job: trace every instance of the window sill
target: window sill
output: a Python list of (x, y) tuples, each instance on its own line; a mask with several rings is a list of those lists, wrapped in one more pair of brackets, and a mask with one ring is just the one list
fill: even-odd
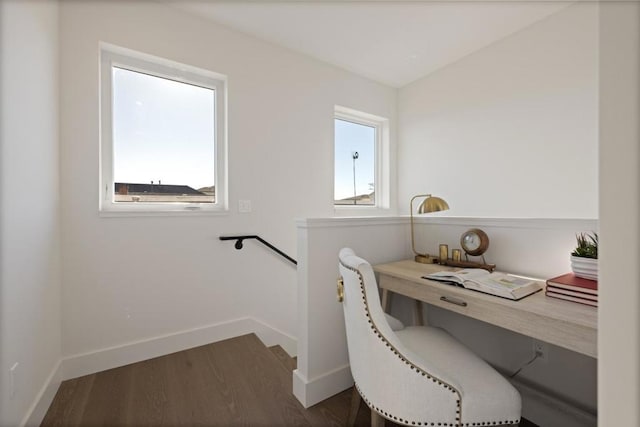
[(395, 213), (389, 208), (384, 208), (376, 206), (359, 206), (355, 207), (351, 206), (334, 206), (334, 212), (335, 216), (342, 217), (356, 217), (385, 216), (389, 216)]
[(183, 209), (173, 209), (169, 208), (163, 209), (133, 209), (125, 207), (114, 209), (101, 209), (99, 212), (99, 216), (104, 218), (115, 217), (203, 217), (226, 216), (229, 214), (228, 209)]

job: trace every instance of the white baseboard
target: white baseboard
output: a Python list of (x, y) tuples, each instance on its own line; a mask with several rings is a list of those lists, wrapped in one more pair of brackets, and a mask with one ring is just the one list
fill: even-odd
[(67, 357), (62, 359), (57, 363), (21, 422), (22, 427), (39, 426), (51, 404), (62, 381), (149, 359), (254, 332), (266, 346), (279, 345), (292, 356), (296, 354), (297, 342), (295, 338), (258, 320), (251, 318), (243, 318), (235, 320), (165, 335), (96, 351)]
[(297, 339), (292, 336), (269, 325), (268, 325), (257, 319), (253, 319), (256, 324), (255, 330), (253, 331), (267, 347), (275, 345), (280, 345), (291, 357), (295, 357), (297, 354)]
[[(266, 346), (281, 345), (291, 356), (296, 354), (296, 339), (289, 335), (253, 318), (242, 318), (191, 330), (184, 331), (68, 357), (63, 359), (56, 364), (20, 425), (29, 427), (40, 425), (62, 381), (68, 379), (90, 374), (195, 347), (254, 332)], [(595, 415), (546, 394), (526, 384), (516, 380), (513, 384), (523, 396), (523, 417), (546, 427), (574, 427), (597, 426), (597, 420)], [(345, 365), (316, 378), (309, 380), (298, 370), (293, 371), (293, 393), (306, 409), (352, 386), (353, 380), (349, 366)]]
[(546, 427), (597, 427), (597, 416), (560, 398), (555, 397), (524, 382), (515, 378), (510, 380), (513, 385), (521, 394), (523, 403), (522, 412), (522, 416), (533, 423)]
[(86, 353), (70, 356), (63, 359), (62, 364), (63, 380), (70, 379), (137, 362), (200, 346), (254, 332), (267, 346), (279, 344), (290, 354), (295, 354), (296, 345), (296, 339), (258, 320), (247, 317), (202, 327), (178, 332)]
[(316, 378), (309, 380), (297, 369), (293, 371), (293, 394), (305, 408), (312, 406), (328, 398), (353, 386), (353, 380), (349, 365), (336, 369)]
[(40, 425), (46, 414), (62, 381), (62, 367), (61, 360), (59, 360), (54, 367), (23, 419), (20, 425), (23, 427), (35, 427)]
[(266, 346), (279, 345), (292, 356), (296, 355), (297, 347), (297, 340), (293, 337), (256, 319), (247, 317), (198, 328), (178, 332), (148, 339), (66, 357), (59, 361), (45, 382), (41, 390), (23, 419), (21, 425), (30, 427), (40, 425), (62, 381), (134, 363), (250, 333), (255, 333)]
[(21, 427), (39, 426), (51, 404), (62, 381), (145, 360), (254, 332), (266, 346), (279, 345), (292, 356), (296, 354), (297, 348), (297, 340), (293, 337), (256, 319), (247, 317), (194, 329), (179, 332), (81, 354), (71, 356), (61, 359), (54, 368), (23, 419)]
[[(523, 402), (522, 416), (541, 426), (548, 427), (597, 427), (597, 416), (564, 400), (552, 396), (517, 379), (511, 379), (512, 383), (521, 394)], [(309, 380), (297, 369), (293, 371), (293, 394), (306, 409), (352, 386), (353, 381), (349, 365), (347, 365), (310, 380)]]

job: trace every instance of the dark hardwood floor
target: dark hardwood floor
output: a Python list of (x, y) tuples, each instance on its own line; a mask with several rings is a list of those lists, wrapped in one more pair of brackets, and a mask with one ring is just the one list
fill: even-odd
[[(74, 379), (63, 382), (42, 423), (42, 427), (61, 426), (241, 426), (343, 426), (348, 416), (351, 394), (350, 389), (306, 410), (291, 393), (291, 373), (296, 363), (280, 347), (267, 349), (255, 335), (251, 334)], [(368, 426), (370, 420), (367, 408), (361, 408), (357, 422), (358, 426)]]
[[(347, 390), (305, 410), (291, 393), (292, 373), (296, 362), (279, 346), (267, 349), (255, 335), (251, 334), (66, 381), (62, 383), (41, 425), (45, 427), (102, 426), (106, 427), (137, 426), (344, 426), (347, 420), (351, 398), (351, 390)], [(370, 426), (370, 412), (362, 402), (356, 422), (356, 426)], [(387, 421), (387, 426), (397, 425)], [(524, 423), (520, 426), (535, 426)]]

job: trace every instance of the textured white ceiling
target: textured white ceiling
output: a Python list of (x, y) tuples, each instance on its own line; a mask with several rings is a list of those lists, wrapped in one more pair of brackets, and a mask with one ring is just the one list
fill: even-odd
[(177, 7), (240, 31), (329, 63), (393, 87), (401, 87), (563, 9), (571, 3), (560, 1), (379, 1), (375, 2), (355, 1), (313, 1), (291, 2), (251, 1), (215, 2), (183, 0), (172, 4)]

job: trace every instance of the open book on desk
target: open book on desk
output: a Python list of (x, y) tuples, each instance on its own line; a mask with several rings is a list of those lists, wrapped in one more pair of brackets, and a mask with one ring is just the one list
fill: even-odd
[(543, 283), (532, 279), (496, 272), (491, 273), (483, 269), (463, 269), (456, 271), (442, 271), (423, 276), (424, 279), (428, 279), (458, 286), (513, 300), (518, 300), (543, 289)]

